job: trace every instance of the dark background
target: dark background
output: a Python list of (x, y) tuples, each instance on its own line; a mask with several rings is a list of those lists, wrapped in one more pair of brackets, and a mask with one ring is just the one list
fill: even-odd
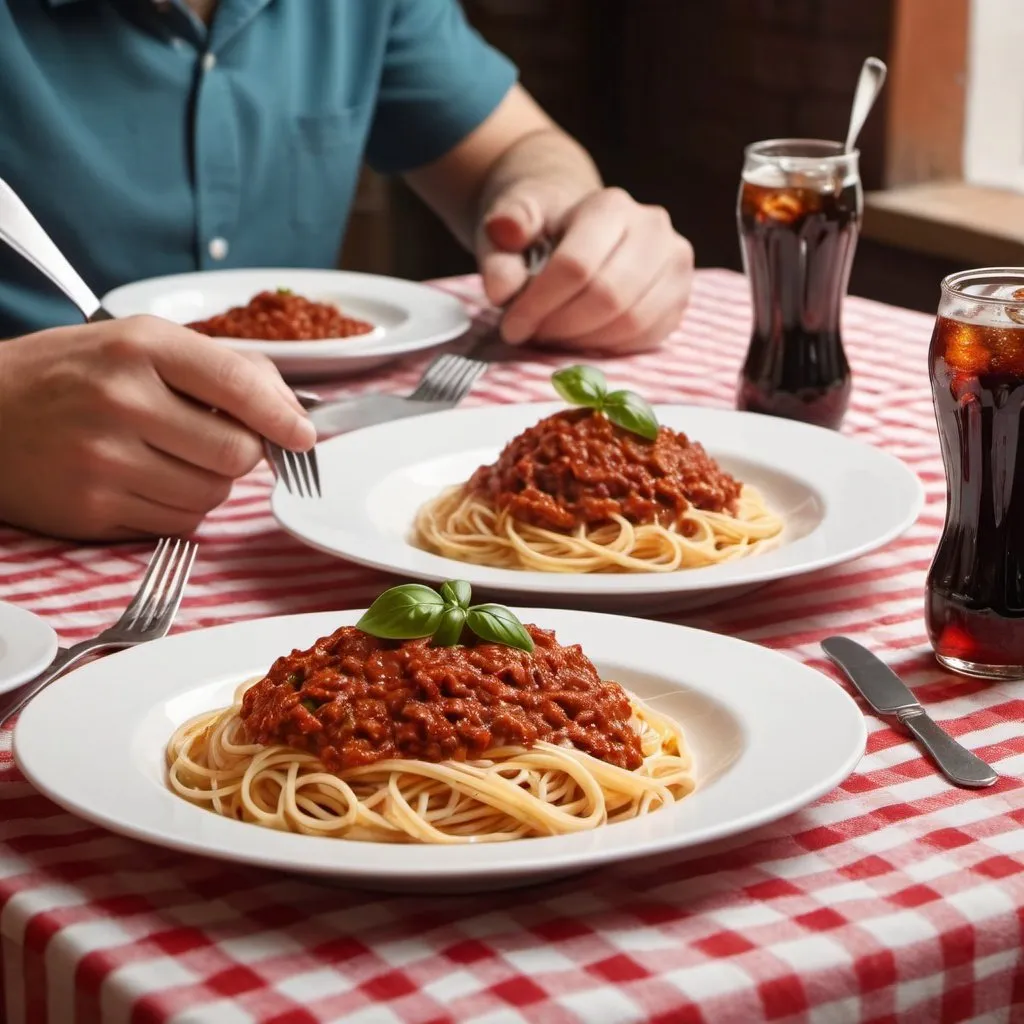
[[(588, 147), (609, 183), (622, 185), (642, 201), (667, 206), (678, 229), (692, 241), (699, 265), (740, 268), (734, 209), (744, 146), (759, 139), (781, 137), (844, 138), (854, 89), (862, 60), (871, 54), (890, 59), (896, 0), (463, 0), (467, 15), (481, 33), (519, 65), (523, 83), (554, 118)], [(418, 279), (472, 271), (474, 263), (402, 184), (368, 177), (352, 220), (343, 265)], [(850, 291), (932, 311), (940, 278), (955, 268), (940, 261), (861, 240)], [(882, 188), (886, 156), (886, 109), (879, 102), (860, 138), (864, 190)]]

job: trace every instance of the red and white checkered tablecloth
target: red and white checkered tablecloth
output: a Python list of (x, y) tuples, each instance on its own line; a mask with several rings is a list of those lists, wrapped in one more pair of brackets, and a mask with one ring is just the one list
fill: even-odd
[[(147, 847), (85, 823), (32, 792), (11, 761), (9, 732), (0, 733), (0, 929), (3, 955), (2, 998), (9, 1024), (177, 1024), (463, 1022), (478, 1024), (620, 1024), (650, 1020), (670, 1024), (1024, 1021), (1024, 692), (1019, 684), (987, 685), (941, 672), (929, 654), (922, 623), (922, 584), (940, 529), (944, 487), (925, 370), (930, 317), (851, 298), (843, 328), (857, 381), (845, 432), (899, 455), (921, 474), (929, 505), (912, 531), (883, 551), (835, 569), (773, 585), (733, 605), (679, 618), (778, 649), (834, 677), (817, 644), (834, 631), (858, 638), (891, 662), (949, 731), (998, 767), (1003, 779), (991, 790), (970, 792), (949, 787), (904, 735), (870, 715), (868, 753), (855, 775), (819, 803), (772, 826), (685, 856), (631, 863), (531, 890), (463, 897), (391, 896), (356, 891)], [(238, 485), (231, 500), (202, 527), (200, 554), (176, 629), (187, 629), (257, 616), (363, 606), (386, 579), (305, 548), (277, 529), (268, 509), (269, 474), (262, 469)], [(133, 591), (149, 547), (79, 547), (0, 531), (0, 597), (46, 617), (67, 642), (92, 634), (115, 618)], [(613, 379), (643, 390), (652, 400), (729, 406), (748, 334), (749, 310), (744, 279), (727, 271), (702, 271), (686, 322), (668, 350), (607, 364)], [(492, 366), (470, 401), (477, 403), (548, 399), (548, 374), (564, 357), (530, 355), (525, 363)], [(417, 378), (426, 356), (386, 374), (386, 387), (402, 393)], [(473, 305), (480, 297), (473, 279), (442, 284)], [(354, 388), (378, 388), (380, 376)]]

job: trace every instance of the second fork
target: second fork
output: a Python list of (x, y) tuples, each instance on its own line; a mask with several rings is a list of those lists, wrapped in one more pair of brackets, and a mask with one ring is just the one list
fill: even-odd
[[(289, 492), (303, 498), (322, 498), (319, 466), (315, 447), (306, 452), (299, 453), (284, 449), (264, 438), (263, 443), (264, 454), (274, 473), (282, 482)], [(302, 392), (295, 392), (297, 400), (308, 411), (321, 401), (317, 396)]]

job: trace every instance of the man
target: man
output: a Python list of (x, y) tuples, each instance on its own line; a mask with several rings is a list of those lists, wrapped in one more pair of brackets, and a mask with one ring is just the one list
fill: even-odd
[[(470, 29), (456, 0), (0, 0), (0, 174), (18, 192), (96, 293), (141, 277), (199, 269), (260, 265), (332, 266), (362, 160), (387, 174), (401, 174), (477, 256), (489, 299), (503, 305), (526, 283), (521, 251), (542, 234), (560, 241), (547, 267), (508, 308), (503, 333), (512, 345), (535, 339), (571, 348), (626, 352), (654, 346), (677, 324), (688, 295), (693, 253), (661, 209), (641, 206), (620, 190), (604, 188), (588, 155), (544, 114), (517, 82), (514, 68)], [(190, 531), (260, 459), (260, 435), (299, 451), (313, 444), (315, 432), (272, 367), (221, 349), (182, 327), (148, 317), (82, 327), (73, 309), (13, 253), (0, 250), (0, 336), (12, 339), (0, 345), (0, 520), (69, 538), (109, 538)]]

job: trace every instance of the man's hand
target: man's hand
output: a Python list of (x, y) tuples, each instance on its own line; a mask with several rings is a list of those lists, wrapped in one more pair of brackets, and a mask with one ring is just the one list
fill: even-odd
[[(506, 341), (515, 345), (531, 339), (572, 348), (623, 353), (655, 348), (678, 324), (689, 297), (694, 261), (691, 244), (675, 231), (664, 208), (640, 205), (621, 189), (600, 189), (569, 206), (560, 188), (547, 181), (526, 179), (514, 183), (496, 197), (482, 218), (477, 254), (488, 299), (501, 307), (523, 289), (504, 314), (502, 331)], [(546, 268), (528, 284), (521, 253), (543, 235), (560, 240)]]
[(486, 121), (442, 158), (407, 175), (410, 185), (442, 218), (458, 238), (475, 251), (490, 302), (504, 307), (528, 281), (521, 254), (543, 236), (559, 241), (549, 265), (509, 305), (502, 324), (505, 340), (516, 344), (532, 339), (572, 348), (623, 353), (656, 347), (678, 325), (690, 291), (694, 261), (692, 246), (674, 230), (665, 209), (638, 204), (622, 189), (604, 189), (595, 164), (581, 146), (555, 125), (520, 85), (515, 86)]
[(251, 360), (185, 328), (155, 318), (138, 317), (79, 327), (59, 328), (0, 343), (0, 521), (50, 534), (79, 539), (109, 539), (151, 534), (186, 534), (228, 496), (233, 480), (249, 472), (262, 457), (260, 435), (292, 450), (307, 450), (315, 441), (315, 430), (270, 362)]

